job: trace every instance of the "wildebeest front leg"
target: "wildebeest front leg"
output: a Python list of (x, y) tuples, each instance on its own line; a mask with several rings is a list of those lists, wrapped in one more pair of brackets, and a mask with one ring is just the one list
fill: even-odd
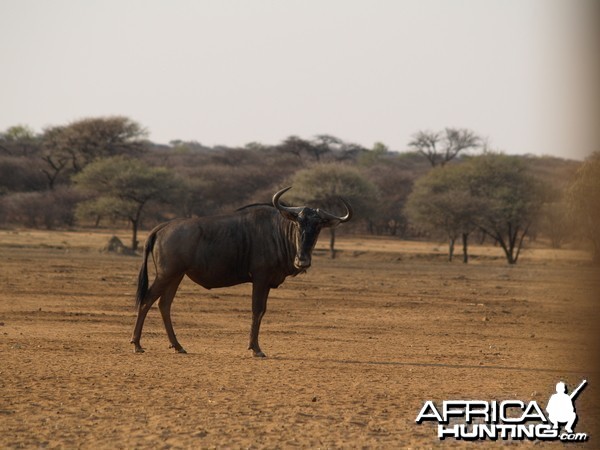
[(258, 339), (261, 321), (266, 311), (267, 300), (270, 289), (267, 283), (254, 282), (252, 292), (252, 323), (250, 333), (249, 345), (248, 349), (253, 351), (253, 355), (257, 357), (266, 357), (266, 355), (261, 351)]

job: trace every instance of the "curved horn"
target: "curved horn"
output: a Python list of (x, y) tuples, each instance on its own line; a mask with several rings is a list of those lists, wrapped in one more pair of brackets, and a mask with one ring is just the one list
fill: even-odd
[(290, 186), (277, 192), (273, 195), (272, 200), (273, 206), (281, 212), (285, 214), (290, 215), (295, 218), (300, 212), (303, 209), (299, 207), (287, 207), (280, 204), (279, 200), (282, 195), (293, 187)]
[(336, 216), (326, 211), (320, 209), (316, 210), (323, 219), (340, 221), (338, 222), (342, 223), (347, 222), (352, 218), (353, 214), (353, 210), (350, 204), (342, 198), (339, 198), (344, 204), (346, 208), (347, 212), (345, 216)]

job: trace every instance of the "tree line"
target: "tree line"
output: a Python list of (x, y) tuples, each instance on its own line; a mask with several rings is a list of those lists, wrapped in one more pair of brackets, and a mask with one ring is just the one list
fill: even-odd
[[(349, 232), (391, 235), (409, 239), (448, 239), (449, 259), (453, 258), (456, 241), (462, 242), (464, 263), (468, 261), (468, 238), (490, 239), (502, 249), (508, 263), (515, 264), (527, 239), (543, 240), (555, 248), (584, 238), (591, 242), (594, 262), (600, 262), (599, 152), (582, 163), (553, 157), (511, 156), (488, 151), (481, 137), (471, 130), (450, 128), (439, 131), (418, 130), (407, 144), (408, 151), (396, 152), (379, 142), (369, 149), (330, 135), (318, 135), (307, 140), (293, 135), (274, 146), (253, 142), (241, 148), (203, 146), (200, 142), (175, 140), (164, 146), (147, 140), (148, 132), (139, 124), (126, 116), (85, 118), (65, 125), (52, 126), (38, 133), (23, 125), (13, 126), (0, 133), (0, 227), (17, 226), (55, 228), (128, 224), (132, 231), (131, 248), (138, 248), (138, 230), (172, 218), (219, 214), (248, 204), (269, 202), (271, 194), (285, 185), (294, 185), (287, 197), (290, 202), (304, 203), (338, 212), (340, 195), (350, 202), (357, 211)], [(335, 236), (332, 232), (330, 246), (334, 257)]]

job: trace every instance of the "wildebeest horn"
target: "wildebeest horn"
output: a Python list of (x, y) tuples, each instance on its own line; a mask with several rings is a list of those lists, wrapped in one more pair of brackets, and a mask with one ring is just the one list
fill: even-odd
[(346, 208), (347, 212), (345, 216), (340, 217), (332, 214), (326, 211), (319, 209), (317, 209), (318, 214), (324, 219), (331, 220), (336, 220), (341, 223), (349, 221), (353, 215), (353, 210), (350, 204), (342, 198), (339, 199), (344, 203)]
[(273, 205), (280, 211), (296, 218), (300, 212), (304, 208), (300, 207), (287, 207), (280, 204), (279, 199), (284, 193), (291, 189), (291, 186), (283, 189), (274, 194), (272, 200)]
[[(279, 199), (284, 193), (291, 189), (291, 186), (276, 192), (272, 199), (273, 204), (278, 210), (295, 218), (302, 211), (303, 207), (287, 207), (280, 204)], [(340, 199), (344, 204), (347, 210), (346, 215), (340, 217), (321, 209), (316, 210), (319, 215), (322, 219), (334, 221), (338, 221), (340, 224), (348, 221), (353, 217), (353, 210), (350, 204), (342, 198)]]

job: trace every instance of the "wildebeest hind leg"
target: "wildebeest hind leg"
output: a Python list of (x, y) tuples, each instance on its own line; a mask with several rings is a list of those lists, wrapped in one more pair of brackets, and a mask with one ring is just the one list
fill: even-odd
[(187, 353), (177, 340), (172, 324), (170, 310), (171, 312), (171, 306), (179, 285), (183, 277), (183, 275), (172, 281), (165, 289), (159, 301), (159, 307), (163, 320), (168, 337), (171, 344), (171, 348), (174, 348), (179, 353)]
[(140, 341), (144, 322), (148, 312), (156, 301), (162, 294), (164, 287), (163, 283), (158, 283), (155, 281), (147, 293), (145, 298), (138, 306), (138, 313), (131, 341), (130, 342), (135, 345), (134, 352), (143, 354), (144, 350), (141, 346)]

